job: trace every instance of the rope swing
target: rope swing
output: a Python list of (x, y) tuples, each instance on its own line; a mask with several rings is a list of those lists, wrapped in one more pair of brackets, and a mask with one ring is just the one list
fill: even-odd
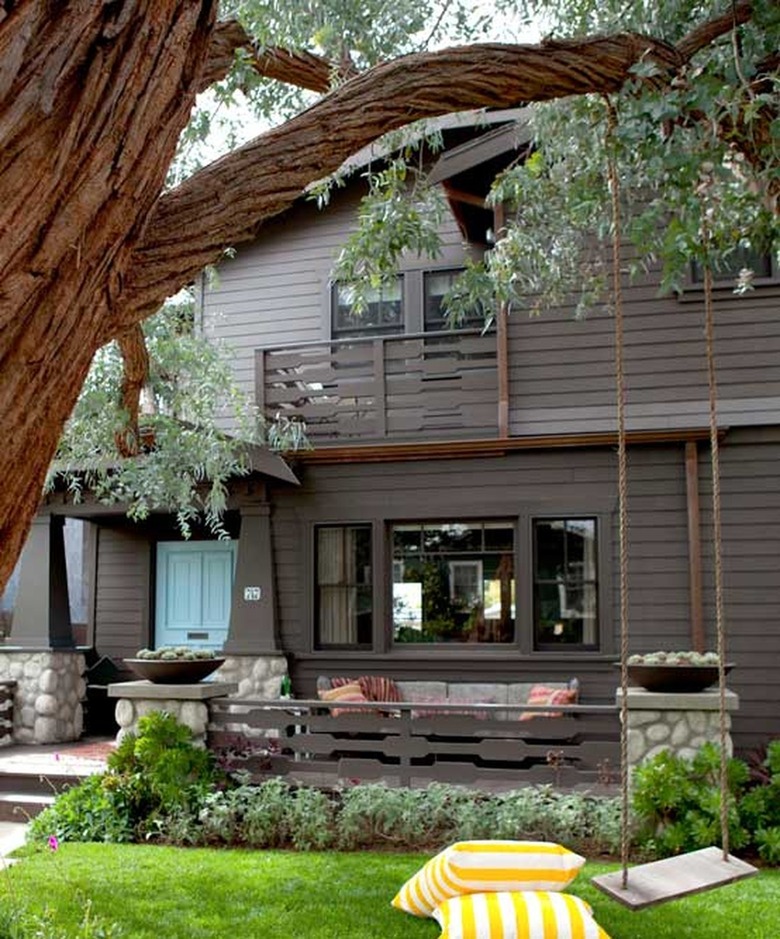
[[(620, 618), (620, 676), (621, 842), (621, 871), (593, 878), (594, 885), (607, 895), (634, 911), (719, 886), (757, 874), (757, 868), (729, 855), (728, 806), (728, 770), (725, 667), (725, 622), (723, 600), (722, 539), (720, 513), (720, 482), (716, 379), (714, 357), (714, 319), (711, 266), (707, 260), (704, 267), (705, 325), (712, 479), (712, 497), (719, 702), (720, 756), (720, 819), (722, 850), (712, 847), (633, 867), (629, 875), (630, 825), (630, 774), (628, 762), (628, 655), (629, 637), (628, 536), (629, 527), (625, 406), (626, 392), (624, 361), (624, 313), (620, 257), (621, 235), (620, 185), (614, 150), (615, 109), (611, 100), (607, 99), (607, 126), (605, 144), (612, 215), (612, 287), (614, 312), (615, 380), (617, 407)], [(708, 244), (708, 232), (703, 228), (703, 241)]]

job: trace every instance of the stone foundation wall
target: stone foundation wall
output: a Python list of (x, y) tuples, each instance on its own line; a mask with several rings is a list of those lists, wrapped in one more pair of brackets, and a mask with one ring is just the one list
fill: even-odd
[[(684, 758), (691, 758), (703, 744), (710, 742), (720, 746), (719, 696), (717, 692), (701, 692), (689, 694), (656, 693), (631, 688), (628, 695), (628, 763), (632, 768), (666, 750)], [(730, 731), (731, 723), (730, 712), (738, 709), (738, 696), (732, 692), (727, 692), (726, 726)], [(727, 739), (727, 750), (730, 756), (733, 751), (730, 733)]]
[(207, 703), (203, 701), (168, 699), (157, 700), (121, 698), (116, 704), (115, 715), (119, 728), (116, 739), (118, 744), (128, 732), (137, 733), (139, 719), (153, 711), (164, 711), (172, 715), (181, 723), (187, 726), (193, 732), (193, 742), (200, 746), (205, 746), (208, 711)]
[(55, 651), (15, 650), (3, 649), (0, 653), (0, 680), (15, 680), (17, 684), (14, 699), (13, 742), (27, 744), (50, 744), (78, 740), (83, 728), (83, 715), (82, 702), (87, 691), (84, 679), (85, 661), (83, 654), (76, 652)]
[(282, 678), (287, 672), (287, 663), (285, 657), (281, 655), (243, 656), (227, 656), (225, 662), (216, 673), (217, 680), (238, 684), (238, 692), (234, 697), (256, 699), (279, 699)]

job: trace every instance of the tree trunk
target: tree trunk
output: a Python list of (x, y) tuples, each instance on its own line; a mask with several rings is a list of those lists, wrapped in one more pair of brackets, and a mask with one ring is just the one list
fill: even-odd
[(106, 317), (112, 315), (131, 257), (162, 188), (180, 133), (189, 118), (214, 23), (216, 0), (73, 0), (55, 5), (45, 0), (20, 0), (0, 22), (0, 272), (0, 425), (4, 429), (0, 462), (0, 590), (10, 575), (40, 500), (43, 481), (65, 423), (72, 410), (94, 353), (106, 334)]

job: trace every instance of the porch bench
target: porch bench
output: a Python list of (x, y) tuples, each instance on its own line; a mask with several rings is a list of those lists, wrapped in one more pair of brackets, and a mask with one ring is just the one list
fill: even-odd
[[(475, 717), (486, 716), (487, 712), (479, 712), (480, 705), (507, 705), (513, 707), (513, 711), (502, 711), (490, 707), (490, 717), (494, 719), (517, 719), (524, 713), (515, 709), (519, 706), (528, 705), (533, 690), (542, 688), (571, 692), (571, 699), (568, 703), (576, 703), (579, 695), (579, 680), (571, 677), (568, 681), (483, 682), (412, 680), (391, 682), (399, 694), (400, 702), (425, 705), (421, 710), (412, 712), (413, 717), (434, 713), (437, 705), (463, 705), (470, 715)], [(320, 697), (347, 681), (360, 682), (359, 678), (348, 679), (318, 676), (317, 689)], [(368, 700), (381, 700), (371, 695), (366, 694)]]

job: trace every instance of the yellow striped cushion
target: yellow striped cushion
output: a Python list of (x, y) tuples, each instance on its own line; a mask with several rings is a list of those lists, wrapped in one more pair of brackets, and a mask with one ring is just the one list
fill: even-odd
[(608, 935), (593, 919), (589, 905), (577, 897), (565, 893), (541, 891), (521, 891), (517, 892), (478, 893), (450, 898), (434, 911), (433, 916), (442, 928), (440, 939), (609, 939)]
[(448, 898), (465, 894), (490, 891), (542, 890), (562, 891), (574, 878), (586, 859), (557, 844), (547, 842), (486, 840), (458, 842), (445, 849), (423, 866), (400, 890), (392, 902), (395, 907), (421, 917), (431, 916), (435, 908)]

